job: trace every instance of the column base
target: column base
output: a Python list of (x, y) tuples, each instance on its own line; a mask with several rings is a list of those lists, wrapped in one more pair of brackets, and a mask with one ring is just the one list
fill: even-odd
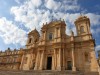
[(57, 70), (60, 71), (61, 71), (61, 67), (57, 67)]
[(65, 67), (62, 67), (62, 70), (65, 70)]
[(76, 67), (72, 67), (72, 71), (76, 71)]
[(42, 67), (39, 67), (39, 70), (42, 70)]
[(52, 70), (56, 70), (53, 66)]
[(37, 67), (34, 67), (34, 70), (38, 70)]

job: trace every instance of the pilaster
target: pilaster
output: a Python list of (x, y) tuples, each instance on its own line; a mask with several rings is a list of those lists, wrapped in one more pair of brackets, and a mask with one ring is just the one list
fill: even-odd
[(39, 52), (38, 50), (36, 58), (36, 62), (35, 65), (34, 70), (38, 70), (38, 64), (39, 56)]
[(41, 54), (40, 61), (39, 71), (40, 70), (44, 69), (43, 68), (43, 64), (44, 54), (44, 50), (39, 54)]
[(59, 61), (57, 68), (57, 70), (61, 71), (61, 48), (59, 48), (59, 52), (58, 63)]
[(72, 47), (72, 71), (76, 71), (75, 63), (74, 54), (74, 47)]
[(24, 60), (24, 56), (26, 55), (23, 54), (21, 62), (20, 69), (21, 71), (23, 68)]
[(54, 68), (56, 71), (57, 64), (57, 60), (56, 53), (56, 49), (54, 49)]
[(63, 58), (62, 70), (65, 70), (65, 52), (63, 47), (62, 51), (63, 49), (62, 56), (63, 57), (62, 60)]

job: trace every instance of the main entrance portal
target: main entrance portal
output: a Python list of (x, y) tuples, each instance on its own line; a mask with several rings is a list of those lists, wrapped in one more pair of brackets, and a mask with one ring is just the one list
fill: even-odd
[(72, 62), (71, 61), (67, 61), (67, 68), (68, 70), (72, 70)]
[(47, 57), (47, 70), (51, 70), (52, 66), (52, 57)]

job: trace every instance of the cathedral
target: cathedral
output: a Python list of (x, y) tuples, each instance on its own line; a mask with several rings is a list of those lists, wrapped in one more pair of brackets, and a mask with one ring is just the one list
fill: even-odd
[(98, 70), (98, 64), (96, 59), (95, 50), (95, 41), (92, 36), (90, 29), (91, 24), (90, 23), (90, 19), (86, 16), (81, 15), (76, 19), (74, 23), (76, 28), (76, 30), (77, 36), (76, 34), (75, 36), (73, 31), (71, 31), (71, 35), (67, 35), (66, 32), (66, 24), (64, 20), (63, 21), (61, 20), (52, 21), (48, 23), (43, 24), (43, 25), (41, 29), (41, 33), (40, 33), (35, 29), (28, 33), (28, 37), (26, 45), (25, 49), (21, 48), (18, 50), (10, 50), (10, 48), (9, 48), (4, 52), (1, 51), (0, 54), (0, 69), (15, 70), (55, 70), (60, 71), (64, 70), (81, 71), (90, 71), (97, 72)]

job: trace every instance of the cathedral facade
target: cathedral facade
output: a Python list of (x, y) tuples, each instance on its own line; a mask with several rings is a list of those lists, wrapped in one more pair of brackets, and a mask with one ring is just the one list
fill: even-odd
[(9, 49), (4, 52), (0, 52), (0, 69), (4, 68), (7, 69), (24, 70), (32, 70), (30, 69), (37, 70), (57, 70), (59, 71), (64, 70), (81, 71), (98, 71), (98, 65), (95, 54), (95, 48), (94, 50), (95, 44), (95, 40), (94, 40), (90, 31), (90, 21), (88, 17), (86, 16), (81, 16), (75, 20), (75, 24), (77, 35), (75, 36), (73, 31), (71, 31), (71, 35), (67, 35), (66, 32), (66, 24), (64, 20), (51, 21), (50, 23), (43, 24), (43, 26), (41, 29), (41, 36), (39, 33), (36, 29), (31, 31), (28, 35), (28, 39), (26, 44), (26, 48), (24, 49), (16, 50), (12, 51)]

